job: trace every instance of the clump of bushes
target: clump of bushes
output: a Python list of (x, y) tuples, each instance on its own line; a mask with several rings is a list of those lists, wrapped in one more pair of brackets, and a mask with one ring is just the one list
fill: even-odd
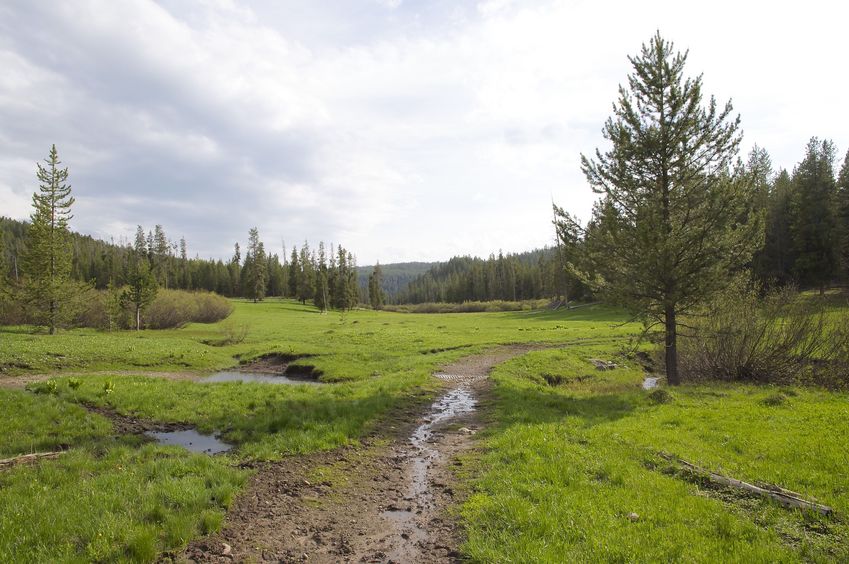
[[(229, 316), (233, 308), (229, 301), (219, 295), (209, 292), (195, 292), (160, 289), (148, 307), (141, 312), (142, 328), (155, 329), (177, 328), (191, 322), (206, 323), (214, 323)], [(135, 320), (131, 305), (122, 303), (119, 296), (120, 289), (111, 290), (93, 291), (86, 307), (75, 319), (73, 325), (79, 327), (89, 327), (108, 330), (134, 328)]]
[(780, 383), (816, 383), (840, 387), (849, 385), (849, 318), (816, 296), (801, 294), (791, 287), (763, 293), (741, 281), (737, 281), (702, 314), (686, 321), (688, 328), (681, 336), (679, 353), (682, 375), (690, 380), (711, 379)]
[(179, 327), (191, 322), (211, 323), (224, 319), (229, 316), (233, 309), (231, 304), (224, 298), (216, 294), (208, 292), (189, 292), (178, 290), (159, 290), (154, 300), (143, 314), (143, 327), (154, 329), (163, 329)]

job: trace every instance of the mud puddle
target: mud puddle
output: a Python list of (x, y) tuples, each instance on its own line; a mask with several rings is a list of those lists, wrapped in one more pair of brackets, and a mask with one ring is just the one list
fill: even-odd
[(208, 435), (202, 434), (192, 428), (187, 430), (165, 432), (146, 432), (145, 435), (152, 438), (160, 445), (176, 446), (180, 446), (192, 452), (212, 455), (231, 450), (233, 446), (220, 440), (213, 435)]
[(436, 429), (463, 415), (474, 413), (477, 402), (472, 391), (464, 386), (450, 391), (432, 405), (429, 415), (425, 417), (424, 422), (415, 429), (409, 440), (412, 451), (409, 457), (408, 484), (403, 501), (416, 503), (405, 508), (394, 505), (382, 513), (382, 517), (387, 520), (397, 536), (393, 546), (386, 555), (389, 562), (419, 561), (426, 556), (428, 533), (426, 520), (419, 517), (435, 509), (434, 496), (431, 486), (430, 469), (443, 458), (442, 450), (435, 440)]
[(244, 382), (274, 384), (292, 384), (323, 385), (324, 383), (315, 379), (295, 378), (283, 374), (273, 373), (247, 372), (233, 370), (231, 371), (221, 371), (205, 377), (200, 378), (198, 382), (203, 383)]
[(434, 375), (446, 383), (445, 393), (435, 402), (402, 405), (356, 447), (344, 447), (333, 451), (286, 458), (280, 461), (259, 464), (245, 491), (236, 499), (221, 532), (192, 542), (183, 554), (174, 559), (201, 562), (242, 561), (305, 562), (396, 562), (437, 563), (461, 561), (459, 549), (464, 537), (453, 508), (463, 502), (466, 490), (456, 477), (465, 455), (477, 447), (473, 436), (482, 425), (478, 402), (483, 402), (491, 384), (487, 376), (493, 366), (538, 346), (509, 346), (460, 360)]

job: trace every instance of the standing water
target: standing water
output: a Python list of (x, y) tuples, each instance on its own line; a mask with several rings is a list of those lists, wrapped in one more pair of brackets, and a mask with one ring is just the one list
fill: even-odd
[(659, 378), (657, 377), (646, 377), (641, 385), (644, 390), (649, 390), (657, 387), (657, 385)]
[(214, 454), (229, 451), (233, 446), (219, 440), (215, 436), (201, 434), (193, 429), (188, 430), (167, 432), (148, 432), (147, 435), (153, 438), (161, 445), (172, 445), (181, 446), (192, 452), (208, 454)]
[(199, 379), (198, 381), (204, 383), (210, 383), (233, 382), (239, 381), (244, 382), (253, 382), (273, 384), (296, 384), (319, 385), (323, 383), (314, 379), (307, 379), (293, 378), (280, 374), (258, 373), (252, 372), (230, 371), (222, 371)]

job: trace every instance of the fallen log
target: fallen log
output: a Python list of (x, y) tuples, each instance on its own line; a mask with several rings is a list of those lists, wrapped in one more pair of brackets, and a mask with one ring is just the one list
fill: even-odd
[(53, 451), (55, 452), (32, 453), (0, 460), (0, 468), (30, 463), (45, 459), (55, 459), (69, 451)]
[(773, 500), (785, 507), (815, 511), (823, 515), (828, 516), (834, 513), (833, 508), (805, 499), (799, 494), (772, 484), (760, 483), (760, 485), (751, 484), (740, 480), (715, 473), (684, 460), (665, 453), (660, 453), (661, 457), (680, 466), (689, 473), (719, 485), (738, 489)]

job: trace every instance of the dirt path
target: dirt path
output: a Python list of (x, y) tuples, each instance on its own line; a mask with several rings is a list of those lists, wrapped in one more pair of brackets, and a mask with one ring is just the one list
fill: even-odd
[(349, 448), (302, 457), (295, 457), (260, 467), (243, 494), (234, 503), (221, 533), (193, 542), (181, 557), (196, 562), (258, 561), (343, 562), (445, 562), (459, 559), (458, 547), (462, 539), (454, 515), (449, 512), (460, 501), (454, 486), (457, 467), (462, 464), (456, 457), (474, 447), (472, 438), (482, 424), (475, 408), (479, 396), (490, 386), (487, 376), (493, 366), (534, 348), (529, 346), (511, 346), (458, 361), (435, 375), (448, 383), (446, 391), (428, 410), (405, 414), (394, 429), (388, 429), (391, 438), (371, 437), (359, 449)]

